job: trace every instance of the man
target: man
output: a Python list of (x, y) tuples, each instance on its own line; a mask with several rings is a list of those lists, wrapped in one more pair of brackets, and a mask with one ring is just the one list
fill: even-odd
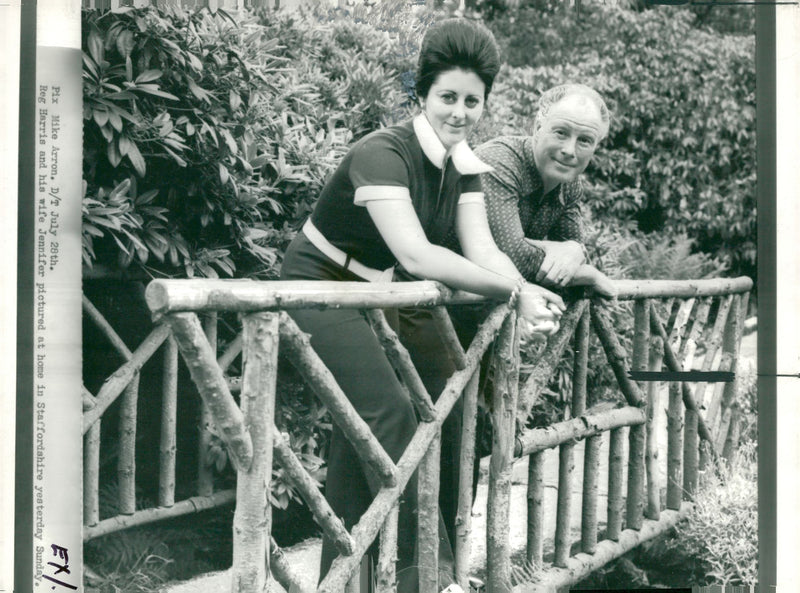
[(579, 177), (586, 168), (602, 139), (608, 134), (609, 112), (600, 95), (586, 85), (568, 84), (549, 89), (540, 98), (532, 135), (525, 137), (500, 137), (479, 146), (475, 151), (479, 158), (493, 167), (493, 171), (482, 174), (481, 178), (491, 230), (497, 244), (510, 258), (527, 280), (555, 288), (584, 285), (591, 286), (596, 294), (607, 297), (614, 297), (616, 292), (612, 282), (596, 268), (586, 263), (586, 254), (583, 245), (583, 223), (580, 207), (584, 194)]

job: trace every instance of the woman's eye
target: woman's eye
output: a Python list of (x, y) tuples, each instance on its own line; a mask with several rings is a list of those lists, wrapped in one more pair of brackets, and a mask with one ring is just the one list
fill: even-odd
[(470, 108), (473, 108), (478, 106), (480, 102), (480, 100), (476, 97), (468, 97), (465, 101), (465, 105)]
[(446, 94), (441, 96), (442, 103), (443, 102), (447, 104), (451, 104), (455, 101), (455, 97), (450, 94)]

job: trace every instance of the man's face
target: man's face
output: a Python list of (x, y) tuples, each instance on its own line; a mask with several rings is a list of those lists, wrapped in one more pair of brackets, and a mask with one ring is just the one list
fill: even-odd
[(547, 191), (559, 184), (574, 180), (585, 170), (595, 151), (602, 135), (603, 124), (599, 108), (590, 100), (580, 95), (569, 95), (552, 106), (548, 114), (533, 133), (534, 159)]

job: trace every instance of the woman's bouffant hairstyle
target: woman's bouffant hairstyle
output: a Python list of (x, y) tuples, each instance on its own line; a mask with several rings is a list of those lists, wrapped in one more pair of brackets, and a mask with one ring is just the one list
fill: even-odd
[(485, 99), (489, 94), (494, 80), (500, 68), (499, 50), (493, 34), (483, 25), (461, 18), (443, 20), (428, 30), (423, 38), (417, 67), (415, 91), (418, 99), (426, 98), (432, 85), (440, 74), (458, 68), (474, 72), (485, 85)]

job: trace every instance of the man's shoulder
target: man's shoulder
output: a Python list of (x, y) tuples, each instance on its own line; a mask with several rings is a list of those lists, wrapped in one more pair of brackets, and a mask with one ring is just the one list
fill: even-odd
[(478, 146), (474, 151), (477, 156), (486, 163), (495, 167), (500, 164), (510, 167), (525, 165), (526, 156), (525, 145), (528, 140), (527, 136), (500, 136), (487, 141)]

